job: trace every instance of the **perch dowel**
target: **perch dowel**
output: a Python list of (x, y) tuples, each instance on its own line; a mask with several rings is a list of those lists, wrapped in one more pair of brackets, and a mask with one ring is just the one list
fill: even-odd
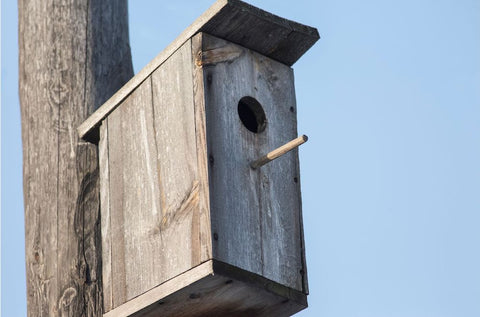
[(251, 169), (255, 169), (264, 165), (283, 155), (297, 147), (308, 141), (308, 137), (305, 135), (303, 135), (299, 137), (270, 152), (262, 157), (250, 163)]

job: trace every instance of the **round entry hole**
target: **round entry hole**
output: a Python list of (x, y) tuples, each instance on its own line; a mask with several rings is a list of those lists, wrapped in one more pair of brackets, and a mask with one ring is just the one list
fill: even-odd
[(266, 116), (264, 111), (260, 103), (256, 99), (252, 97), (248, 96), (241, 98), (238, 104), (238, 113), (241, 121), (246, 128), (250, 131), (256, 133), (260, 133), (264, 131), (266, 127)]

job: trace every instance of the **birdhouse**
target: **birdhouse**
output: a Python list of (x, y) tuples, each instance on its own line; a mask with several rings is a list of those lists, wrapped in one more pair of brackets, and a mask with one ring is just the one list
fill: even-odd
[(276, 16), (237, 0), (219, 0), (78, 128), (81, 138), (99, 145), (104, 316), (289, 316), (307, 307), (308, 292), (302, 218), (298, 151), (297, 146), (305, 141), (306, 137), (298, 137), (293, 71), (291, 67), (319, 38), (317, 30)]

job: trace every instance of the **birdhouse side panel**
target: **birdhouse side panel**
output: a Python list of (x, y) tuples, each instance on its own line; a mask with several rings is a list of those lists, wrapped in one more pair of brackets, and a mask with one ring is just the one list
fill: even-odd
[(266, 165), (254, 170), (248, 164), (274, 149), (297, 137), (296, 108), (293, 72), (291, 68), (264, 56), (226, 41), (204, 34), (201, 66), (204, 72), (208, 146), (212, 228), (214, 237), (213, 246), (214, 258), (262, 276), (299, 291), (304, 291), (303, 275), (305, 271), (304, 264), (303, 237), (298, 167), (298, 152), (295, 150)]
[(106, 140), (102, 139), (102, 152), (108, 156), (108, 162), (103, 164), (109, 171), (107, 176), (104, 166), (102, 173), (104, 182), (108, 182), (108, 193), (102, 193), (102, 205), (106, 210), (102, 210), (102, 225), (104, 264), (104, 288), (108, 289), (105, 300), (105, 309), (117, 307), (124, 303), (205, 261), (211, 256), (210, 227), (206, 209), (199, 207), (207, 205), (203, 191), (207, 190), (199, 172), (199, 165), (193, 96), (193, 71), (190, 39), (123, 101), (107, 118), (102, 126)]

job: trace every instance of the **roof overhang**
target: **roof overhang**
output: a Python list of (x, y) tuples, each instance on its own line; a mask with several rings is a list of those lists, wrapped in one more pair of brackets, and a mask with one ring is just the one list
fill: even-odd
[(276, 16), (239, 0), (218, 0), (165, 49), (88, 118), (78, 129), (79, 137), (94, 143), (98, 143), (98, 128), (104, 118), (110, 113), (139, 85), (164, 62), (182, 45), (190, 38), (200, 32), (204, 32), (250, 49), (289, 66), (291, 66), (320, 38), (317, 29)]

